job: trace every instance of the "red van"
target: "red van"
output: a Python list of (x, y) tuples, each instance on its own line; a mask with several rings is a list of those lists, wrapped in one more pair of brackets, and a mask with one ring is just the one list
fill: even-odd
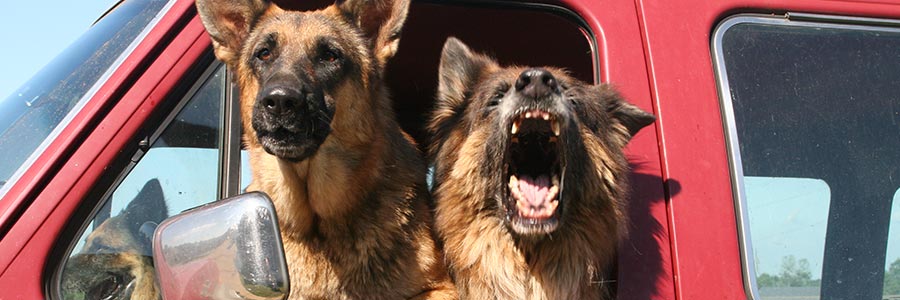
[[(641, 131), (626, 149), (633, 168), (629, 236), (621, 242), (616, 283), (618, 299), (900, 299), (900, 1), (799, 0), (791, 1), (731, 0), (709, 1), (621, 0), (417, 0), (413, 3), (397, 57), (390, 62), (387, 75), (401, 124), (418, 140), (425, 140), (424, 119), (434, 99), (440, 49), (448, 35), (458, 37), (477, 51), (489, 53), (505, 64), (564, 66), (577, 79), (614, 84), (631, 102), (658, 116), (656, 124)], [(85, 296), (61, 294), (62, 279), (80, 276), (65, 263), (86, 245), (89, 234), (106, 220), (120, 216), (132, 203), (149, 197), (164, 201), (160, 214), (167, 217), (201, 204), (239, 194), (249, 180), (246, 157), (241, 151), (239, 118), (230, 75), (212, 54), (210, 43), (191, 0), (137, 0), (120, 2), (72, 46), (0, 105), (0, 264), (0, 299), (80, 299)], [(300, 9), (323, 7), (328, 1), (276, 1), (283, 6)]]

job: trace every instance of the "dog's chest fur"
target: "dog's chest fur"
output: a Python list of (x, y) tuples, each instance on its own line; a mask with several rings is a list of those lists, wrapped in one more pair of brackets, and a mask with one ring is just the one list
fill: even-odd
[(415, 267), (435, 265), (438, 261), (421, 262), (435, 256), (436, 249), (429, 237), (430, 231), (426, 224), (428, 213), (425, 200), (424, 182), (418, 183), (410, 161), (400, 162), (390, 158), (404, 155), (385, 155), (385, 150), (407, 152), (415, 149), (399, 149), (395, 146), (368, 145), (365, 152), (351, 151), (345, 148), (332, 148), (327, 141), (322, 150), (322, 154), (300, 164), (263, 162), (274, 158), (261, 151), (251, 152), (251, 164), (255, 167), (253, 184), (247, 190), (260, 190), (269, 194), (278, 210), (285, 252), (290, 264), (292, 299), (405, 299), (422, 292), (423, 280), (432, 277), (427, 269)]
[[(611, 225), (596, 220), (570, 227), (549, 239), (535, 243), (515, 240), (504, 225), (491, 215), (461, 206), (445, 206), (438, 204), (438, 228), (466, 228), (460, 231), (443, 231), (447, 258), (455, 263), (453, 274), (461, 293), (461, 299), (601, 299), (603, 283), (599, 271), (600, 266), (607, 264), (609, 246), (601, 242), (592, 228), (607, 228)], [(472, 218), (442, 217), (452, 215), (458, 216), (465, 215)]]

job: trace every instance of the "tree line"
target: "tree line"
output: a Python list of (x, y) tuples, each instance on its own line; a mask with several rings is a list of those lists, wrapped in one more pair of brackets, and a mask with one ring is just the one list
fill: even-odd
[[(782, 258), (781, 270), (778, 274), (774, 274), (763, 273), (757, 276), (757, 285), (762, 288), (781, 287), (800, 287), (821, 286), (821, 279), (813, 279), (808, 260), (804, 259), (797, 260), (792, 254)], [(883, 295), (900, 295), (900, 257), (890, 264), (885, 273)]]

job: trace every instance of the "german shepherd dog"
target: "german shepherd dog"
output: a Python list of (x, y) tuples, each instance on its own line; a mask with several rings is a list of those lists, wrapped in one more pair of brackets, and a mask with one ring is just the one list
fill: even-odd
[(653, 116), (626, 102), (608, 85), (590, 85), (571, 78), (563, 71), (555, 68), (501, 67), (493, 59), (472, 52), (459, 40), (451, 38), (445, 43), (439, 68), (438, 103), (428, 127), (433, 138), (429, 152), (434, 164), (435, 227), (442, 242), (450, 271), (463, 299), (601, 299), (611, 296), (604, 278), (614, 260), (624, 215), (628, 165), (622, 149), (638, 130), (654, 121)]
[(402, 131), (396, 121), (384, 80), (384, 70), (387, 62), (397, 51), (401, 30), (410, 4), (410, 0), (345, 0), (318, 11), (305, 12), (284, 10), (265, 0), (197, 0), (197, 6), (201, 19), (211, 38), (215, 54), (233, 71), (240, 91), (244, 141), (249, 152), (252, 178), (248, 191), (263, 191), (271, 197), (278, 213), (291, 281), (291, 299), (456, 299), (456, 293), (433, 237), (425, 178), (426, 166), (411, 138)]
[(168, 213), (161, 186), (157, 179), (152, 179), (146, 183), (138, 194), (121, 213), (104, 221), (89, 234), (81, 252), (67, 259), (62, 280), (62, 293), (64, 299), (98, 299), (119, 300), (130, 299), (153, 300), (158, 299), (159, 290), (156, 284), (152, 257), (151, 240), (155, 227), (167, 217)]

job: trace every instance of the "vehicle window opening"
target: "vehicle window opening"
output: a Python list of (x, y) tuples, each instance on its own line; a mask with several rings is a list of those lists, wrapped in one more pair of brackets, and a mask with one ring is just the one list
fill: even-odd
[[(900, 259), (895, 252), (887, 252), (897, 241), (888, 239), (892, 223), (891, 210), (900, 181), (900, 131), (900, 97), (895, 91), (900, 79), (900, 28), (814, 22), (801, 22), (763, 16), (745, 15), (726, 19), (716, 31), (713, 46), (729, 139), (741, 218), (746, 218), (743, 225), (745, 265), (761, 299), (796, 297), (850, 299), (878, 299), (897, 296), (884, 288), (894, 284), (886, 274), (892, 262)], [(767, 222), (778, 222), (792, 226), (763, 226)]]
[(120, 178), (101, 199), (95, 218), (75, 242), (60, 268), (58, 287), (62, 299), (82, 299), (129, 298), (134, 293), (153, 298), (157, 295), (150, 243), (155, 227), (168, 216), (217, 199), (219, 152), (222, 119), (220, 115), (224, 97), (224, 67), (217, 63), (211, 65), (196, 84), (163, 122), (159, 130), (146, 140), (148, 145), (140, 148), (130, 159), (133, 163), (121, 173)]

